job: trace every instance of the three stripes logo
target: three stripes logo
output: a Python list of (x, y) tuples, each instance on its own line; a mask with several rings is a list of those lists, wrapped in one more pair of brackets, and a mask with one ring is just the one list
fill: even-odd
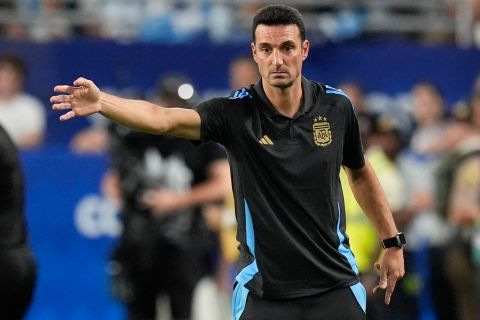
[(267, 145), (274, 145), (273, 141), (266, 135), (264, 135), (259, 141), (260, 144)]
[(231, 100), (238, 99), (242, 99), (247, 98), (247, 97), (251, 99), (253, 98), (249, 91), (245, 88), (243, 88), (241, 89), (236, 91), (228, 98)]

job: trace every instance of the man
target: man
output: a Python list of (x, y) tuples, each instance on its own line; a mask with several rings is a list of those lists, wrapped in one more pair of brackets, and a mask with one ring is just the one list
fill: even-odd
[(46, 124), (46, 116), (43, 104), (36, 98), (24, 92), (24, 85), (27, 72), (27, 68), (20, 56), (8, 53), (0, 55), (0, 124), (3, 126), (18, 148), (23, 149), (28, 149), (37, 148), (41, 146), (44, 137)]
[(301, 74), (302, 65), (309, 53), (309, 42), (305, 38), (305, 27), (301, 14), (290, 6), (274, 5), (259, 9), (253, 20), (251, 50), (262, 77), (256, 85), (238, 90), (229, 98), (216, 98), (202, 103), (193, 110), (159, 107), (146, 102), (123, 99), (101, 92), (92, 81), (82, 78), (74, 80), (74, 86), (62, 85), (55, 87), (55, 91), (62, 94), (51, 98), (53, 110), (70, 110), (59, 118), (65, 120), (98, 112), (113, 120), (141, 131), (178, 136), (186, 139), (221, 142), (226, 148), (230, 162), (238, 225), (237, 238), (240, 243), (240, 272), (237, 277), (233, 298), (233, 316), (237, 319), (365, 319), (365, 292), (358, 281), (357, 268), (345, 234), (345, 216), (339, 174), (340, 166), (344, 165), (356, 198), (375, 226), (379, 237), (387, 246), (381, 263), (376, 264), (381, 274), (377, 289), (385, 289), (385, 303), (389, 303), (397, 280), (404, 275), (402, 246), (404, 239), (398, 232), (380, 186), (370, 165), (364, 158), (357, 122), (350, 101), (342, 92), (330, 87), (307, 80)]
[(461, 124), (464, 128), (457, 124), (457, 128), (463, 131), (462, 139), (456, 142), (455, 146), (452, 146), (440, 165), (437, 181), (437, 190), (436, 198), (441, 199), (437, 204), (439, 213), (447, 219), (454, 229), (454, 237), (447, 249), (445, 270), (451, 280), (457, 309), (457, 319), (462, 320), (478, 319), (480, 312), (478, 304), (480, 297), (480, 162), (480, 92), (479, 81), (477, 80), (470, 100), (466, 107), (465, 123)]
[(480, 296), (480, 174), (479, 170), (480, 164), (480, 135), (467, 137), (463, 143), (452, 152), (450, 166), (451, 174), (448, 215), (449, 220), (455, 228), (456, 236), (447, 253), (447, 272), (452, 280), (458, 311), (458, 319), (464, 320), (477, 319), (480, 314), (478, 303)]
[(0, 194), (0, 314), (3, 319), (22, 319), (29, 307), (32, 299), (36, 282), (36, 264), (30, 247), (28, 243), (28, 237), (24, 211), (24, 190), (22, 169), (17, 149), (13, 141), (4, 128), (0, 124), (0, 190), (3, 190)]

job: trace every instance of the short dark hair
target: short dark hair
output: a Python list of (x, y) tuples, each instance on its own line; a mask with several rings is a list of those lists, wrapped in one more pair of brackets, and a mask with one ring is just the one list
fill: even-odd
[(292, 7), (284, 5), (269, 5), (262, 8), (258, 11), (254, 17), (252, 25), (252, 38), (255, 43), (255, 32), (258, 25), (262, 24), (270, 26), (281, 25), (287, 25), (294, 24), (298, 26), (300, 33), (301, 40), (304, 41), (305, 39), (305, 24), (302, 16), (300, 12), (296, 9)]
[(24, 61), (21, 57), (14, 53), (4, 53), (0, 55), (0, 65), (8, 65), (14, 68), (15, 72), (16, 72), (23, 78), (25, 78), (27, 73), (27, 69), (26, 65)]

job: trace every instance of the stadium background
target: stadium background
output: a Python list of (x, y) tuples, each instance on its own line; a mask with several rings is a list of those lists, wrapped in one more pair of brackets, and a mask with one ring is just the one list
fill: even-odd
[[(121, 306), (110, 297), (109, 290), (107, 257), (119, 231), (118, 219), (112, 207), (99, 191), (100, 178), (108, 166), (106, 155), (76, 155), (69, 150), (68, 143), (74, 134), (88, 125), (88, 119), (76, 119), (67, 123), (59, 123), (58, 114), (48, 109), (47, 139), (45, 145), (38, 150), (21, 152), (26, 175), (27, 191), (27, 214), (31, 243), (39, 264), (39, 280), (33, 303), (26, 319), (120, 319), (123, 311)], [(188, 74), (200, 95), (228, 89), (227, 72), (229, 61), (242, 54), (249, 54), (249, 42), (235, 43), (191, 40), (179, 44), (138, 41), (117, 41), (113, 39), (74, 38), (44, 41), (4, 39), (0, 41), (0, 52), (16, 52), (26, 59), (29, 69), (26, 91), (40, 98), (48, 108), (54, 84), (69, 83), (80, 75), (92, 79), (102, 88), (109, 88), (125, 94), (143, 95), (151, 89), (160, 74), (173, 71)], [(422, 80), (431, 81), (441, 88), (450, 106), (469, 95), (473, 81), (480, 71), (480, 51), (473, 46), (460, 46), (453, 41), (443, 41), (439, 43), (420, 42), (407, 37), (391, 35), (385, 37), (353, 37), (339, 41), (332, 39), (314, 42), (303, 72), (307, 77), (333, 85), (350, 79), (363, 84), (367, 92), (378, 92), (395, 98), (409, 91), (413, 84)]]

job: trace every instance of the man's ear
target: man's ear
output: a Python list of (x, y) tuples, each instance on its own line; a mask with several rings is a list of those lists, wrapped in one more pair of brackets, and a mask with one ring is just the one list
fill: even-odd
[(256, 43), (252, 42), (251, 43), (252, 56), (255, 62), (257, 63), (256, 48), (255, 44)]
[(308, 56), (310, 44), (308, 40), (304, 40), (302, 46), (302, 52), (303, 60), (305, 60)]

